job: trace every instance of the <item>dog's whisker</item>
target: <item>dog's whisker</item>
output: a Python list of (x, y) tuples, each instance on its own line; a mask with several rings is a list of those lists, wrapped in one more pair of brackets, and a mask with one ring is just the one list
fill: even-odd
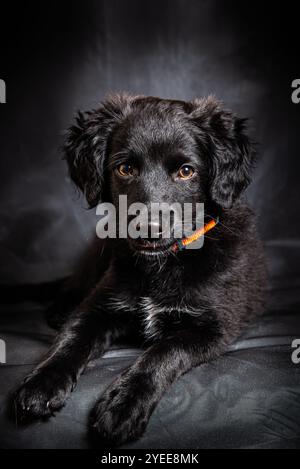
[(218, 219), (217, 218), (212, 216), (208, 214), (206, 214), (209, 218), (217, 222), (226, 229), (233, 234), (236, 234), (236, 232), (230, 228)]

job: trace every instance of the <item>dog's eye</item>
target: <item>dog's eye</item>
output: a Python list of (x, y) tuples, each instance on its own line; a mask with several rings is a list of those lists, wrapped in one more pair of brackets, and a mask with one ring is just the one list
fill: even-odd
[(178, 173), (178, 177), (181, 179), (185, 180), (189, 179), (193, 176), (195, 172), (194, 168), (188, 165), (185, 165), (181, 167)]
[(122, 163), (124, 164), (120, 164), (117, 168), (118, 174), (122, 176), (123, 177), (133, 176), (134, 174), (134, 167), (131, 165), (127, 163)]

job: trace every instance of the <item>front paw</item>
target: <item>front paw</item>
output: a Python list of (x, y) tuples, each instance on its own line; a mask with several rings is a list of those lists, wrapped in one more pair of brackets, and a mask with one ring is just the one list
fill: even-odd
[(33, 419), (44, 418), (48, 418), (63, 407), (67, 398), (74, 387), (74, 381), (71, 376), (64, 373), (61, 369), (56, 368), (47, 369), (46, 367), (36, 370), (27, 377), (19, 388), (14, 394), (13, 399), (13, 404), (16, 417), (18, 421), (26, 422)]
[(103, 394), (93, 410), (90, 420), (90, 426), (92, 437), (95, 443), (100, 443), (105, 446), (112, 447), (118, 446), (126, 442), (136, 440), (143, 434), (155, 404), (153, 401), (153, 387), (151, 387), (145, 375), (134, 376), (134, 377), (125, 374), (112, 383)]

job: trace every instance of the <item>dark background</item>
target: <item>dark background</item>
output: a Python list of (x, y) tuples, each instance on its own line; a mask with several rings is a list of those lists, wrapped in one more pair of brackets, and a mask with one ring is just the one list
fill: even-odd
[(88, 0), (84, 2), (46, 0), (42, 2), (2, 2), (0, 10), (0, 76), (7, 84), (7, 104), (0, 104), (0, 334), (7, 345), (7, 363), (1, 367), (0, 392), (0, 448), (83, 448), (91, 446), (87, 436), (88, 415), (103, 390), (122, 371), (132, 364), (142, 351), (126, 347), (112, 350), (86, 370), (65, 408), (54, 418), (22, 429), (15, 418), (8, 418), (11, 392), (41, 358), (53, 341), (53, 334), (44, 321), (45, 303), (31, 300), (50, 299), (58, 284), (39, 284), (62, 278), (72, 272), (75, 261), (95, 233), (96, 217), (72, 186), (60, 150), (64, 131), (70, 124), (75, 110), (93, 108), (108, 92), (119, 91), (185, 99), (214, 94), (239, 115), (250, 118), (251, 135), (259, 144), (259, 163), (248, 196), (259, 217), (259, 228), (264, 242), (270, 273), (270, 293), (266, 314), (251, 326), (226, 355), (215, 362), (196, 368), (178, 380), (164, 397), (151, 418), (145, 436), (129, 448), (300, 448), (300, 366), (291, 362), (292, 340), (300, 336), (299, 312), (300, 296), (299, 146), (300, 105), (291, 103), (292, 81), (300, 77), (299, 46), (299, 9), (296, 2), (273, 2), (230, 0)]
[(300, 77), (298, 34), (299, 13), (295, 2), (270, 2), (222, 0), (90, 0), (83, 2), (52, 1), (12, 3), (10, 7), (1, 5), (0, 76), (7, 84), (7, 104), (0, 105), (0, 166), (1, 182), (0, 217), (0, 284), (38, 283), (60, 278), (71, 272), (75, 260), (95, 231), (95, 216), (74, 191), (59, 150), (63, 133), (70, 123), (75, 110), (93, 108), (109, 91), (124, 91), (184, 99), (214, 94), (240, 115), (250, 117), (252, 137), (259, 142), (259, 164), (248, 196), (260, 216), (259, 225), (266, 248), (273, 282), (298, 285), (300, 232), (299, 211), (299, 129), (300, 107), (291, 102), (291, 81)]

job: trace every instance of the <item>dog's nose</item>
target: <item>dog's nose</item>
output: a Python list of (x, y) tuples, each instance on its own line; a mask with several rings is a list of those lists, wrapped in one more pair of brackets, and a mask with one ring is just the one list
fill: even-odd
[(148, 223), (141, 223), (139, 226), (140, 231), (143, 233), (147, 233), (147, 236), (149, 240), (156, 239), (171, 238), (170, 237), (172, 233), (172, 226), (170, 226), (170, 222), (163, 221), (160, 217), (160, 219), (149, 220)]
[[(149, 213), (140, 219), (135, 221), (137, 222), (133, 224), (135, 231), (139, 233), (138, 237), (140, 237), (150, 240), (148, 241), (172, 237), (174, 221), (173, 217), (170, 218), (166, 216), (163, 217), (163, 214), (155, 215)], [(129, 221), (130, 223), (135, 220), (135, 216), (130, 216)]]
[(153, 220), (155, 221), (150, 221), (150, 223), (148, 225), (148, 229), (149, 237), (152, 238), (159, 238), (163, 237), (164, 231), (162, 224), (159, 220)]
[(161, 238), (163, 234), (163, 230), (162, 225), (158, 222), (151, 222), (151, 221), (148, 223), (137, 223), (136, 228), (141, 234), (142, 232), (142, 237), (144, 237), (150, 239), (156, 239)]

